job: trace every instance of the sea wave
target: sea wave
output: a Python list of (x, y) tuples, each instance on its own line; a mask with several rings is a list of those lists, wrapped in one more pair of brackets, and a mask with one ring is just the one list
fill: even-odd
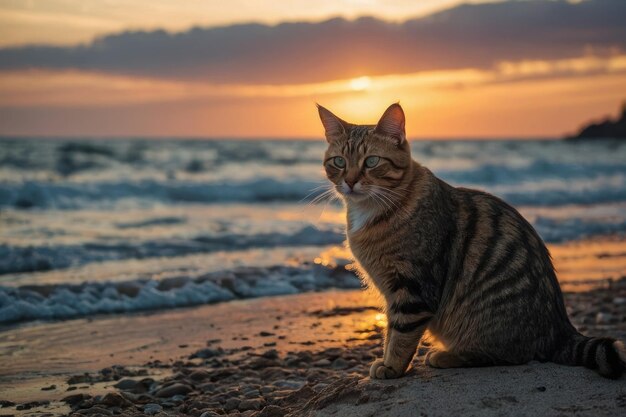
[(287, 181), (270, 178), (263, 178), (239, 183), (223, 182), (208, 183), (204, 182), (164, 182), (153, 180), (137, 182), (102, 182), (82, 183), (66, 182), (52, 183), (32, 181), (16, 184), (0, 183), (0, 207), (59, 209), (76, 209), (114, 207), (121, 200), (130, 200), (166, 203), (211, 203), (234, 202), (246, 203), (259, 202), (283, 202), (298, 201), (306, 197), (319, 183), (314, 181)]
[(328, 267), (316, 264), (308, 263), (295, 267), (279, 265), (270, 267), (242, 267), (232, 270), (209, 273), (195, 278), (184, 276), (173, 277), (162, 280), (140, 279), (117, 282), (88, 282), (77, 284), (34, 285), (18, 287), (0, 286), (0, 324), (6, 324), (36, 320), (66, 319), (100, 314), (119, 313), (176, 308), (248, 298), (277, 295), (283, 295), (334, 288), (351, 289), (360, 287), (360, 281), (353, 273), (345, 269), (345, 264)]
[(344, 234), (334, 230), (326, 230), (306, 225), (291, 233), (274, 233), (241, 234), (227, 233), (219, 235), (200, 235), (185, 239), (179, 238), (172, 239), (162, 238), (158, 240), (105, 242), (88, 242), (78, 245), (40, 245), (20, 246), (0, 245), (0, 274), (42, 271), (72, 267), (94, 262), (134, 258), (138, 259), (181, 256), (198, 253), (206, 253), (218, 251), (233, 251), (259, 247), (268, 248), (283, 246), (321, 246), (339, 243), (344, 239)]
[[(293, 224), (282, 231), (261, 233), (250, 230), (249, 234), (228, 231), (218, 234), (201, 234), (184, 237), (162, 237), (158, 239), (129, 240), (109, 238), (103, 241), (86, 241), (79, 244), (43, 243), (24, 246), (0, 244), (0, 275), (55, 270), (79, 266), (99, 262), (133, 259), (170, 258), (206, 253), (287, 247), (320, 247), (330, 245), (341, 245), (345, 238), (342, 225), (329, 223), (312, 226), (303, 222)], [(626, 220), (615, 216), (622, 206), (615, 206), (600, 213), (566, 217), (535, 214), (530, 213), (528, 219), (547, 243), (557, 243), (600, 235), (626, 234)], [(177, 218), (147, 219), (148, 224), (159, 221), (172, 221)]]
[[(343, 217), (338, 206), (320, 213), (303, 205), (318, 197), (327, 183), (320, 165), (326, 142), (282, 141), (162, 141), (122, 139), (113, 141), (0, 139), (0, 275), (5, 286), (0, 286), (0, 322), (69, 318), (96, 314), (169, 308), (266, 295), (283, 294), (335, 287), (358, 287), (358, 280), (344, 269), (330, 269), (305, 262), (316, 257), (323, 246), (342, 244)], [(486, 190), (520, 209), (547, 243), (562, 242), (599, 235), (626, 234), (626, 144), (614, 141), (597, 141), (574, 144), (562, 141), (412, 142), (413, 157), (449, 184)], [(302, 253), (306, 245), (306, 256), (293, 257), (293, 253)]]
[[(166, 204), (199, 203), (207, 204), (228, 203), (307, 202), (322, 194), (320, 187), (322, 180), (259, 178), (254, 180), (221, 182), (167, 181), (150, 180), (135, 182), (53, 182), (31, 181), (19, 183), (0, 183), (0, 207), (52, 209), (114, 208), (122, 202), (134, 202), (138, 204)], [(451, 174), (443, 173), (442, 178), (446, 180), (454, 179), (453, 184), (471, 186), (495, 193), (514, 205), (555, 206), (569, 204), (588, 204), (622, 202), (626, 201), (626, 168), (623, 173), (616, 170), (610, 175), (591, 178), (545, 178), (534, 181), (521, 181), (526, 176), (519, 174), (512, 175), (510, 170), (498, 174), (505, 179), (490, 182), (485, 179), (490, 175), (483, 171)], [(487, 171), (493, 171), (493, 167), (483, 167)]]

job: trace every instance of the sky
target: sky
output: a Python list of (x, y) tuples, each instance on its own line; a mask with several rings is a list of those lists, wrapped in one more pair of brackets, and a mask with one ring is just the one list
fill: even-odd
[(502, 2), (443, 0), (257, 1), (253, 0), (207, 1), (29, 0), (14, 1), (0, 0), (0, 135), (96, 137), (200, 137), (319, 138), (323, 133), (314, 104), (318, 102), (353, 123), (375, 123), (389, 103), (400, 102), (407, 115), (407, 135), (416, 138), (551, 138), (574, 132), (582, 123), (616, 114), (626, 94), (626, 0), (535, 0)]

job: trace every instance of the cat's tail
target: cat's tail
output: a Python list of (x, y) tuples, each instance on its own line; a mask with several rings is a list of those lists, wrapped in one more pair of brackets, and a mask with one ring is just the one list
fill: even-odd
[(624, 345), (621, 341), (607, 337), (597, 338), (587, 337), (576, 332), (560, 346), (558, 348), (552, 360), (557, 363), (578, 366), (583, 366), (595, 370), (604, 377), (612, 379), (617, 379), (623, 374), (626, 369), (626, 349)]

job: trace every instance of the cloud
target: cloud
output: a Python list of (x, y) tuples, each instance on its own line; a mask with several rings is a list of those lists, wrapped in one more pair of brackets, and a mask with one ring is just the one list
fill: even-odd
[(503, 62), (511, 62), (572, 59), (588, 55), (608, 55), (626, 52), (626, 0), (595, 0), (575, 3), (564, 1), (524, 1), (463, 5), (424, 17), (396, 23), (366, 17), (351, 21), (339, 18), (317, 23), (296, 22), (276, 25), (244, 24), (212, 28), (196, 28), (177, 33), (161, 31), (120, 33), (99, 38), (90, 44), (72, 47), (34, 46), (0, 49), (0, 72), (30, 69), (73, 69), (125, 75), (234, 84), (282, 84), (311, 83), (369, 75), (401, 74), (438, 70), (450, 70), (466, 68), (491, 69)]

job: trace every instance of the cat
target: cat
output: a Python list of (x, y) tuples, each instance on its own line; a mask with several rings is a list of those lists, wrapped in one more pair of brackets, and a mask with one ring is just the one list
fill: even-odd
[(585, 366), (608, 378), (619, 379), (626, 367), (626, 351), (622, 342), (609, 338), (590, 338), (578, 333), (567, 316), (562, 294), (548, 250), (538, 234), (516, 209), (497, 197), (481, 191), (454, 187), (439, 179), (429, 170), (412, 159), (405, 133), (405, 114), (397, 102), (388, 107), (376, 125), (354, 125), (343, 120), (318, 104), (318, 110), (328, 144), (324, 159), (324, 168), (334, 190), (344, 200), (347, 211), (347, 240), (361, 276), (382, 294), (387, 318), (383, 357), (374, 361), (370, 369), (370, 377), (380, 379), (399, 378), (405, 373), (426, 330), (434, 342), (426, 355), (425, 364), (438, 368), (523, 364), (535, 360)]

